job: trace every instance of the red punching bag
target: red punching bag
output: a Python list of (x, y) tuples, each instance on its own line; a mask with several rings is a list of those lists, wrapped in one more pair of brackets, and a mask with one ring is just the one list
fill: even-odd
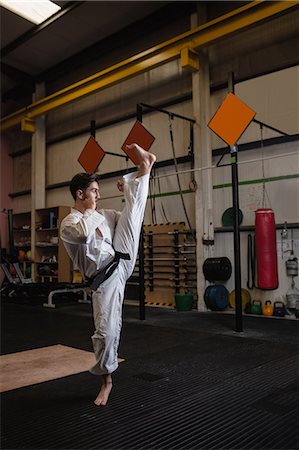
[(261, 289), (269, 290), (278, 288), (277, 252), (276, 247), (276, 230), (274, 214), (273, 210), (269, 208), (261, 208), (256, 211), (255, 220), (256, 246), (257, 277), (257, 287)]

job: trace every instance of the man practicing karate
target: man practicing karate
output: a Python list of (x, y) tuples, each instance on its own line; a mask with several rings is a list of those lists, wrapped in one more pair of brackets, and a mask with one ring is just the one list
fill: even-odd
[(148, 192), (150, 172), (156, 159), (155, 155), (146, 151), (136, 144), (126, 146), (135, 153), (138, 161), (137, 172), (125, 175), (122, 181), (118, 181), (118, 189), (125, 194), (125, 206), (122, 212), (117, 212), (113, 210), (102, 210), (96, 211), (97, 203), (100, 198), (99, 187), (99, 175), (95, 174), (81, 173), (74, 176), (70, 184), (70, 189), (75, 202), (70, 214), (61, 223), (60, 234), (75, 269), (79, 269), (84, 278), (89, 282), (93, 291), (92, 299), (95, 330), (92, 339), (96, 363), (90, 370), (93, 374), (102, 376), (102, 385), (99, 393), (94, 402), (97, 406), (106, 406), (112, 386), (112, 374), (118, 367), (117, 355), (122, 321), (122, 306), (126, 282), (133, 272), (137, 257), (141, 227), (143, 221)]

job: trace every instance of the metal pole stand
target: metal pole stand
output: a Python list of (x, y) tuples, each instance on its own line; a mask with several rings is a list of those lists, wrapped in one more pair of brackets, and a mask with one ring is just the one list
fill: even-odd
[[(235, 332), (243, 332), (242, 302), (241, 293), (241, 266), (240, 243), (239, 213), (239, 197), (238, 166), (238, 149), (236, 145), (230, 147), (231, 161), (232, 187), (233, 213), (234, 224), (233, 228), (234, 240), (234, 265), (235, 287)], [(234, 76), (233, 72), (230, 72), (228, 78), (228, 87), (230, 92), (234, 93)]]
[(237, 150), (237, 146), (232, 146), (234, 147), (230, 147), (231, 159), (232, 187), (233, 209), (234, 227), (233, 225), (234, 235), (234, 265), (235, 287), (235, 307), (236, 309), (235, 320), (236, 332), (243, 332), (242, 317), (242, 309), (241, 286), (241, 268), (240, 245), (240, 240), (239, 217), (239, 201), (238, 178), (238, 170), (237, 159), (238, 155)]

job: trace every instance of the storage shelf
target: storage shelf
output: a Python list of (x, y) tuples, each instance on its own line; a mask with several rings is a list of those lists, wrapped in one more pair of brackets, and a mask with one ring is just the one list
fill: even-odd
[(38, 244), (36, 244), (35, 247), (42, 248), (54, 247), (58, 247), (58, 244), (44, 243), (45, 244), (40, 243)]
[[(37, 209), (35, 212), (35, 223), (34, 227), (35, 233), (34, 245), (35, 275), (36, 280), (45, 280), (63, 282), (71, 282), (71, 261), (65, 250), (63, 243), (59, 237), (59, 225), (67, 214), (69, 214), (71, 208), (66, 206), (58, 206), (41, 209)], [(39, 269), (45, 266), (48, 266), (55, 270), (55, 274), (39, 274)], [(51, 262), (47, 261), (48, 257)]]
[(41, 265), (56, 265), (59, 263), (57, 262), (50, 262), (44, 261), (45, 262), (37, 261), (34, 263)]
[(57, 231), (60, 229), (57, 227), (53, 227), (49, 228), (37, 228), (36, 230), (37, 232), (41, 231), (39, 232), (50, 231)]
[(60, 277), (53, 275), (39, 275), (38, 273), (37, 278), (41, 278), (43, 282), (44, 280), (45, 279), (49, 279), (51, 283), (52, 279), (55, 279), (56, 280)]

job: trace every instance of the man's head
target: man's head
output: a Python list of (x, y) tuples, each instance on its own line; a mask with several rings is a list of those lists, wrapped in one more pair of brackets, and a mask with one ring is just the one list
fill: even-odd
[(85, 192), (92, 184), (96, 183), (99, 185), (100, 176), (98, 174), (94, 173), (79, 173), (73, 177), (71, 181), (69, 186), (72, 196), (76, 202), (79, 197), (82, 201)]

